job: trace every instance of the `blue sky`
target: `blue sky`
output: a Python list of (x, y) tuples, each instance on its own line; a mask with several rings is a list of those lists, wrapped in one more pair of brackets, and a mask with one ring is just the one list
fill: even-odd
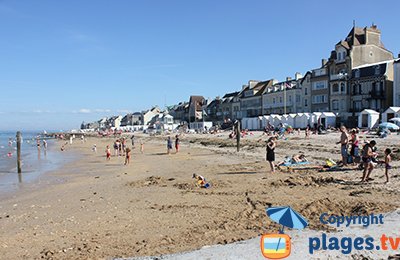
[(400, 6), (400, 1), (216, 1), (209, 0), (197, 1), (153, 1), (124, 1), (78, 0), (60, 1), (0, 0), (0, 130), (21, 129), (66, 129), (79, 127), (82, 121), (90, 121), (106, 116), (145, 109), (157, 104), (162, 107), (188, 99), (190, 95), (201, 95), (211, 97), (238, 90), (250, 79), (263, 80), (274, 78), (282, 80), (298, 71), (302, 73), (319, 66), (322, 58), (327, 58), (337, 42), (345, 37), (352, 27), (353, 19), (359, 27), (369, 26), (374, 22), (382, 31), (382, 39), (386, 47), (396, 55), (400, 50), (399, 22), (395, 20)]

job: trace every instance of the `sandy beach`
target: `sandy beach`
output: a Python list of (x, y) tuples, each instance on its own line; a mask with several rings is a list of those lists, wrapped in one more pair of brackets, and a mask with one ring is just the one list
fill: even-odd
[[(399, 208), (399, 162), (394, 159), (390, 184), (384, 184), (384, 168), (376, 168), (372, 174), (373, 181), (368, 184), (359, 184), (362, 172), (349, 167), (345, 171), (319, 172), (315, 170), (270, 173), (265, 158), (265, 138), (259, 131), (242, 139), (242, 150), (237, 154), (234, 140), (228, 138), (227, 133), (216, 135), (182, 135), (181, 152), (166, 155), (166, 136), (135, 135), (138, 143), (139, 139), (145, 142), (145, 151), (142, 155), (137, 147), (133, 150), (131, 165), (123, 166), (124, 157), (112, 157), (110, 161), (105, 160), (105, 147), (112, 144), (113, 138), (88, 138), (84, 144), (77, 139), (73, 145), (69, 145), (64, 153), (74, 154), (78, 159), (60, 169), (44, 174), (37, 183), (33, 183), (14, 193), (2, 195), (0, 206), (0, 259), (108, 259), (116, 257), (135, 257), (176, 253), (194, 250), (207, 246), (237, 242), (257, 237), (263, 233), (276, 231), (279, 226), (271, 222), (265, 213), (265, 207), (289, 205), (309, 220), (311, 230), (334, 230), (319, 223), (319, 215), (324, 212), (340, 215), (362, 215), (392, 212)], [(313, 135), (311, 139), (305, 141), (303, 132), (300, 136), (294, 135), (285, 140), (279, 140), (277, 148), (277, 162), (287, 155), (304, 152), (312, 165), (321, 164), (328, 158), (339, 160), (338, 133), (317, 136)], [(400, 141), (400, 136), (392, 135), (386, 139), (376, 139), (378, 150), (382, 155), (385, 148), (395, 148)], [(196, 188), (191, 177), (193, 173), (204, 175), (213, 184), (211, 189)], [(90, 151), (93, 144), (97, 145), (97, 154)], [(362, 135), (364, 141), (368, 136)]]

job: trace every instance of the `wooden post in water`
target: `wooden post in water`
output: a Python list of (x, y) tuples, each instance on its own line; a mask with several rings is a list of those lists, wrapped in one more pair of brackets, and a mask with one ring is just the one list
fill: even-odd
[(240, 121), (237, 121), (235, 125), (235, 129), (237, 144), (237, 152), (241, 151), (240, 150), (240, 140), (241, 136), (240, 129)]
[(21, 167), (21, 133), (19, 130), (16, 135), (17, 143), (17, 165), (18, 173), (20, 174), (22, 172)]

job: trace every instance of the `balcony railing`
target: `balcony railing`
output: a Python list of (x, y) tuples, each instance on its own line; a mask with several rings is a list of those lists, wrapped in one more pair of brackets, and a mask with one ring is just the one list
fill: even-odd
[(385, 93), (382, 91), (378, 91), (374, 90), (369, 92), (370, 98), (368, 99), (385, 99)]

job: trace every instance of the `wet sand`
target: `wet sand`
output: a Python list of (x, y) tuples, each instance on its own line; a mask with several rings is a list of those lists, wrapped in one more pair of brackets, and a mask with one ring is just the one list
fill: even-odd
[[(188, 135), (182, 137), (181, 151), (177, 154), (166, 155), (165, 137), (141, 137), (145, 142), (145, 154), (134, 148), (131, 165), (123, 166), (123, 157), (113, 157), (108, 163), (105, 159), (105, 146), (112, 143), (113, 139), (90, 138), (83, 144), (78, 140), (66, 151), (81, 155), (79, 159), (57, 171), (45, 174), (48, 178), (63, 179), (62, 183), (42, 185), (40, 189), (30, 188), (11, 195), (1, 197), (0, 210), (0, 242), (1, 258), (8, 259), (27, 258), (32, 259), (92, 259), (167, 254), (198, 249), (206, 245), (223, 244), (253, 238), (268, 231), (276, 231), (278, 226), (270, 221), (264, 212), (267, 206), (290, 205), (309, 220), (311, 229), (328, 229), (319, 223), (319, 215), (324, 212), (342, 215), (350, 215), (391, 212), (400, 206), (399, 197), (399, 169), (392, 169), (392, 182), (384, 186), (383, 168), (377, 169), (372, 174), (375, 180), (368, 184), (359, 184), (362, 172), (354, 170), (331, 172), (319, 172), (312, 170), (270, 173), (265, 158), (263, 138), (259, 132), (242, 140), (243, 147), (241, 153), (236, 153), (235, 141), (227, 139), (227, 134), (215, 135)], [(325, 158), (339, 159), (339, 147), (333, 143), (339, 139), (338, 133), (321, 136), (312, 136), (312, 140), (305, 140), (303, 135), (290, 137), (284, 141), (279, 141), (277, 149), (277, 161), (303, 150), (311, 162), (322, 164)], [(201, 174), (211, 181), (212, 189), (196, 188), (191, 177), (193, 173)], [(399, 143), (400, 136), (391, 136), (384, 140), (377, 140), (380, 151)], [(92, 153), (91, 146), (97, 143), (98, 153)], [(398, 160), (392, 164), (398, 166)]]

